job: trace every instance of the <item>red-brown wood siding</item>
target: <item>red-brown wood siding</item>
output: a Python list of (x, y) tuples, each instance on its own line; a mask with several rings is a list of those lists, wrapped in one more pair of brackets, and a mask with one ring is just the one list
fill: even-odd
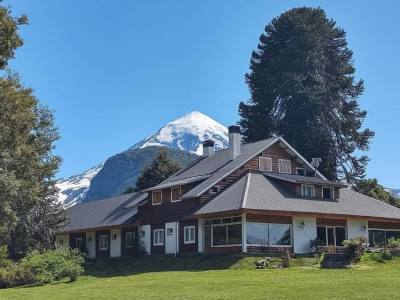
[(373, 221), (369, 221), (368, 224), (368, 228), (385, 229), (400, 229), (400, 223), (391, 223), (381, 222)]
[[(191, 252), (197, 252), (198, 250), (198, 227), (197, 220), (188, 220), (186, 221), (181, 221), (179, 224), (179, 236), (180, 252), (184, 253)], [(185, 244), (184, 241), (184, 227), (187, 226), (195, 226), (195, 243), (189, 244)]]
[(328, 219), (321, 218), (317, 218), (316, 220), (316, 224), (322, 226), (342, 226), (346, 227), (347, 225), (346, 219), (334, 219), (326, 218)]

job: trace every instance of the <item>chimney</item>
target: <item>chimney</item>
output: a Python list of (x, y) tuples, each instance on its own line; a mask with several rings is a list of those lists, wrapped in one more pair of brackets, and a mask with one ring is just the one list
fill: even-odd
[(206, 140), (204, 141), (203, 142), (203, 156), (212, 156), (214, 153), (214, 141), (210, 140)]
[(231, 159), (235, 159), (237, 157), (241, 154), (241, 148), (240, 150), (241, 141), (240, 126), (233, 125), (228, 127), (229, 133), (229, 147), (231, 155)]

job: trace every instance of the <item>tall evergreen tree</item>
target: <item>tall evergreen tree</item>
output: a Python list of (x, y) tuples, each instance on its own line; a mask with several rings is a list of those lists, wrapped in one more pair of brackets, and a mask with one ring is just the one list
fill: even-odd
[(302, 7), (290, 10), (275, 18), (265, 27), (265, 31), (260, 37), (257, 50), (253, 51), (250, 63), (250, 72), (245, 76), (251, 96), (247, 103), (241, 102), (239, 106), (240, 124), (243, 130), (244, 140), (250, 142), (270, 137), (274, 134), (282, 136), (310, 161), (312, 157), (322, 157), (320, 171), (330, 179), (345, 178), (349, 183), (363, 177), (368, 159), (366, 155), (356, 156), (355, 151), (368, 151), (370, 139), (375, 135), (370, 129), (362, 129), (363, 120), (366, 116), (366, 111), (360, 109), (357, 99), (364, 92), (364, 84), (362, 80), (356, 81), (354, 77), (353, 53), (347, 46), (345, 31), (336, 25), (335, 21), (328, 19), (323, 9)]
[[(54, 143), (59, 137), (54, 125), (53, 115), (46, 107), (42, 106), (34, 95), (31, 89), (23, 87), (17, 75), (10, 75), (11, 71), (7, 71), (4, 76), (0, 77), (0, 245), (7, 245), (10, 258), (17, 259), (26, 254), (31, 249), (45, 249), (53, 246), (53, 234), (65, 220), (64, 211), (56, 199), (57, 190), (55, 186), (54, 175), (60, 163), (60, 158), (52, 154)], [(18, 25), (28, 22), (25, 17), (21, 18), (13, 18), (9, 9), (0, 6), (0, 69), (6, 68), (9, 59), (13, 58), (15, 49), (23, 44), (18, 34)]]
[(143, 170), (141, 175), (138, 178), (136, 184), (136, 190), (143, 190), (154, 186), (160, 183), (181, 169), (181, 166), (173, 160), (169, 159), (165, 150), (161, 150), (160, 152), (152, 164)]

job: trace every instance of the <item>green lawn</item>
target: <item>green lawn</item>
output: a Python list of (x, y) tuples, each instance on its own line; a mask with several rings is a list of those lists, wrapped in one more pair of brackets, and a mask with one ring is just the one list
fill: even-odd
[(101, 261), (89, 265), (85, 276), (80, 277), (75, 283), (63, 282), (42, 286), (19, 288), (0, 290), (0, 299), (140, 299), (400, 299), (400, 258), (384, 263), (378, 263), (365, 261), (352, 269), (328, 270), (322, 270), (313, 265), (313, 259), (295, 259), (292, 268), (284, 269), (254, 270), (253, 265), (254, 258), (246, 257), (214, 257), (198, 256), (196, 257), (166, 258), (160, 257), (127, 260), (123, 259)]

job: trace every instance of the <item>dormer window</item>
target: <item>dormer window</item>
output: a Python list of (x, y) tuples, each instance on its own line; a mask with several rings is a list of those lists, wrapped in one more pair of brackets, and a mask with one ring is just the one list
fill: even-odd
[(297, 175), (306, 176), (306, 169), (304, 168), (296, 167), (296, 173)]
[(272, 159), (268, 157), (259, 157), (259, 170), (261, 171), (265, 171), (272, 172)]
[(280, 159), (278, 161), (279, 173), (285, 173), (290, 174), (291, 172), (291, 162), (290, 160)]
[(302, 197), (307, 197), (309, 198), (314, 197), (315, 193), (314, 190), (314, 186), (312, 185), (301, 185), (301, 193)]
[(325, 199), (333, 199), (334, 197), (334, 191), (333, 187), (322, 187), (322, 198)]
[(174, 187), (172, 188), (171, 189), (171, 202), (175, 202), (180, 201), (181, 193), (181, 187)]
[(162, 191), (160, 190), (156, 191), (153, 191), (152, 194), (152, 205), (158, 205), (162, 204)]

